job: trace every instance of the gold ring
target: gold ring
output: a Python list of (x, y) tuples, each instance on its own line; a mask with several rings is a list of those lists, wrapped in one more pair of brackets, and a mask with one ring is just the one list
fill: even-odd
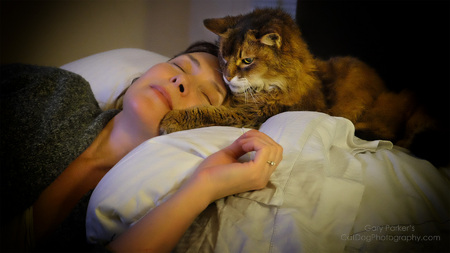
[(276, 163), (272, 161), (267, 161), (267, 163), (271, 166), (277, 165), (276, 164)]

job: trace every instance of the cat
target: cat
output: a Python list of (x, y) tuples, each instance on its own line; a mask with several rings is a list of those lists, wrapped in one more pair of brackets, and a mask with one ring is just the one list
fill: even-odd
[(316, 111), (349, 119), (355, 126), (357, 136), (366, 140), (380, 139), (389, 140), (402, 147), (409, 148), (416, 134), (435, 127), (435, 121), (425, 113), (425, 109), (417, 104), (413, 94), (405, 90), (398, 93), (389, 91), (376, 71), (363, 62), (353, 57), (334, 57), (328, 60), (322, 60), (314, 57), (303, 39), (299, 28), (290, 15), (279, 9), (256, 9), (250, 13), (244, 15), (232, 16), (204, 20), (205, 27), (219, 36), (219, 61), (223, 77), (231, 92), (224, 104), (218, 107), (206, 106), (185, 110), (173, 111), (167, 114), (160, 125), (162, 131), (166, 133), (194, 128), (217, 125), (257, 128), (270, 117), (285, 111)]

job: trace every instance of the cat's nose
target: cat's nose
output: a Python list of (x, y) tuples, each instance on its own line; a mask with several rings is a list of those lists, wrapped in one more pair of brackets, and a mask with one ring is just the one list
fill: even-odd
[(231, 81), (232, 77), (231, 75), (225, 74), (223, 75), (224, 79), (227, 83)]
[(225, 83), (226, 84), (228, 84), (229, 86), (231, 78), (229, 81), (226, 76), (227, 75), (224, 75), (222, 76)]

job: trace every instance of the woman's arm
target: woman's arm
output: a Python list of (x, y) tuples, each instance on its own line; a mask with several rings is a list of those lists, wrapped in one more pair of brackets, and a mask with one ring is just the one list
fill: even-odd
[[(276, 166), (269, 165), (268, 161), (272, 161), (278, 164), (282, 158), (282, 147), (265, 134), (253, 130), (244, 134), (229, 146), (208, 157), (197, 169), (193, 176), (173, 195), (165, 202), (152, 210), (137, 223), (109, 244), (108, 248), (114, 251), (125, 251), (170, 252), (197, 216), (212, 202), (220, 198), (230, 195), (251, 190), (256, 190), (265, 187)], [(254, 160), (244, 163), (237, 162), (238, 158), (246, 153), (256, 151)]]
[(87, 159), (86, 151), (72, 162), (41, 194), (33, 205), (33, 218), (34, 236), (37, 243), (42, 239), (51, 234), (57, 227), (69, 214), (82, 197), (95, 187), (110, 167), (104, 169), (97, 165), (92, 159)]
[(108, 245), (108, 248), (114, 251), (122, 251), (131, 252), (135, 251), (144, 252), (169, 252), (177, 243), (193, 221), (209, 204), (209, 198), (205, 196), (205, 192), (201, 184), (201, 180), (193, 180), (187, 183), (166, 201), (154, 209), (136, 224)]

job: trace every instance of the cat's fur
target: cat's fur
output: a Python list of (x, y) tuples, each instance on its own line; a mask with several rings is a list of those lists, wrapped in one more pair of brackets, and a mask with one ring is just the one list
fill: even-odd
[(365, 139), (388, 139), (401, 146), (408, 148), (417, 133), (434, 127), (434, 122), (415, 101), (413, 95), (407, 91), (396, 93), (387, 90), (382, 80), (373, 69), (358, 59), (351, 57), (337, 57), (324, 61), (313, 57), (301, 35), (300, 31), (295, 22), (287, 13), (277, 9), (258, 9), (248, 14), (236, 16), (205, 20), (204, 25), (219, 36), (220, 64), (224, 79), (232, 92), (225, 104), (219, 107), (206, 106), (182, 111), (173, 111), (167, 114), (161, 123), (161, 129), (166, 132), (170, 132), (199, 127), (218, 125), (258, 128), (267, 118), (285, 111), (317, 111), (347, 118), (353, 122), (358, 135)]

